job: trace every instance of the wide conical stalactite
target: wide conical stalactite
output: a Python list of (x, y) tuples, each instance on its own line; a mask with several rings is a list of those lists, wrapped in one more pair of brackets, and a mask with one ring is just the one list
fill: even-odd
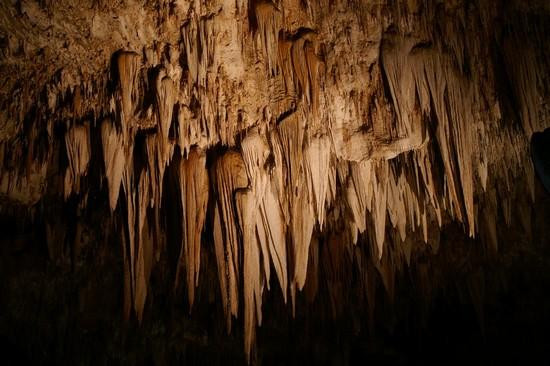
[[(203, 268), (201, 251), (213, 252), (217, 261), (208, 263), (216, 274), (228, 331), (237, 317), (244, 322), (244, 347), (247, 359), (254, 348), (256, 329), (267, 315), (261, 312), (266, 290), (278, 293), (292, 314), (302, 290), (314, 302), (322, 266), (334, 313), (344, 299), (340, 285), (359, 272), (362, 296), (374, 298), (373, 275), (377, 271), (390, 298), (394, 297), (396, 273), (411, 265), (415, 251), (439, 247), (439, 232), (448, 222), (458, 222), (464, 233), (492, 253), (498, 253), (500, 225), (520, 221), (527, 228), (536, 187), (529, 145), (531, 134), (550, 126), (550, 21), (550, 8), (545, 1), (304, 1), (292, 0), (270, 1), (21, 1), (0, 3), (0, 209), (15, 206), (44, 217), (46, 202), (76, 206), (81, 215), (102, 200), (111, 210), (102, 225), (113, 225), (121, 249), (124, 284), (124, 317), (142, 320), (152, 272), (163, 254), (176, 221), (178, 226), (175, 288), (185, 283), (190, 312)], [(52, 260), (60, 255), (54, 243), (64, 240), (66, 228), (48, 217), (47, 232)], [(484, 290), (472, 282), (471, 296), (478, 301)], [(438, 281), (424, 272), (418, 282)], [(367, 304), (372, 317), (374, 299)]]

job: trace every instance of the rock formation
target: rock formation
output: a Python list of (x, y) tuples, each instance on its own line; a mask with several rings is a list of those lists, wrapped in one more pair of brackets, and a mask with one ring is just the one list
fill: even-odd
[[(13, 0), (0, 3), (0, 210), (18, 215), (24, 212), (45, 222), (50, 261), (61, 261), (69, 229), (55, 214), (57, 207), (69, 207), (79, 217), (105, 203), (110, 211), (91, 226), (108, 227), (119, 247), (123, 268), (124, 318), (142, 320), (150, 289), (150, 278), (171, 240), (179, 242), (175, 278), (165, 278), (176, 288), (185, 283), (189, 310), (193, 314), (196, 287), (201, 285), (202, 251), (213, 252), (216, 260), (208, 268), (216, 275), (228, 332), (237, 318), (244, 324), (244, 351), (248, 359), (254, 348), (256, 331), (268, 314), (261, 311), (266, 291), (275, 292), (293, 313), (301, 292), (314, 302), (322, 266), (335, 312), (342, 300), (339, 285), (354, 276), (349, 263), (364, 281), (364, 297), (374, 296), (372, 274), (378, 272), (389, 298), (394, 298), (395, 276), (415, 260), (417, 251), (437, 252), (440, 231), (450, 222), (457, 222), (465, 234), (492, 253), (498, 253), (500, 226), (522, 221), (528, 228), (535, 191), (535, 176), (530, 157), (530, 135), (550, 126), (550, 7), (548, 1), (331, 1), (263, 0), (237, 1), (63, 0)], [(473, 299), (483, 296), (475, 281), (470, 288)], [(429, 287), (434, 278), (417, 279)]]

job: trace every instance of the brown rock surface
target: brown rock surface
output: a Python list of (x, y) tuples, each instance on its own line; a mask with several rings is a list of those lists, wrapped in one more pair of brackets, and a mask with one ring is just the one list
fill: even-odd
[[(0, 213), (6, 235), (0, 242), (6, 252), (6, 292), (17, 294), (13, 281), (33, 281), (9, 267), (13, 252), (31, 250), (30, 258), (41, 257), (31, 245), (47, 249), (47, 271), (64, 271), (59, 283), (73, 283), (82, 312), (88, 314), (100, 277), (79, 267), (93, 266), (120, 280), (109, 282), (114, 295), (123, 294), (119, 305), (125, 319), (135, 319), (149, 330), (155, 301), (174, 303), (184, 281), (189, 311), (209, 303), (226, 318), (219, 327), (231, 331), (234, 318), (243, 319), (245, 359), (254, 361), (257, 327), (271, 314), (263, 314), (262, 304), (281, 317), (281, 309), (303, 320), (303, 298), (308, 303), (326, 303), (335, 320), (353, 304), (368, 304), (368, 315), (374, 327), (376, 285), (383, 286), (390, 305), (399, 301), (404, 273), (411, 272), (412, 281), (427, 310), (434, 292), (454, 282), (448, 273), (468, 266), (467, 274), (459, 277), (482, 325), (486, 283), (500, 282), (489, 273), (495, 262), (506, 268), (514, 265), (499, 257), (521, 252), (517, 245), (543, 239), (548, 220), (545, 194), (537, 185), (529, 153), (529, 136), (550, 126), (550, 6), (547, 1), (297, 1), (71, 0), (57, 1), (12, 0), (0, 2)], [(188, 333), (186, 341), (202, 344), (202, 337)], [(205, 309), (197, 309), (196, 322), (205, 322)], [(86, 286), (71, 278), (71, 274), (86, 277)]]

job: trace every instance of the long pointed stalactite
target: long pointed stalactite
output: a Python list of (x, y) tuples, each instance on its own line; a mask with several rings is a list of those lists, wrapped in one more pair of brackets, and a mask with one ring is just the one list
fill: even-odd
[[(17, 9), (8, 3), (0, 5), (0, 29), (27, 29), (1, 38), (2, 88), (0, 99), (0, 199), (33, 208), (53, 196), (59, 201), (76, 201), (84, 213), (91, 193), (108, 203), (123, 257), (124, 318), (144, 318), (152, 273), (165, 247), (170, 218), (179, 223), (181, 231), (174, 283), (186, 285), (189, 312), (193, 307), (202, 272), (201, 251), (213, 252), (228, 332), (235, 317), (244, 322), (244, 350), (248, 360), (254, 352), (256, 329), (262, 322), (265, 291), (276, 291), (292, 313), (302, 292), (313, 302), (318, 289), (320, 268), (324, 269), (333, 311), (337, 312), (343, 292), (339, 285), (358, 272), (371, 317), (374, 313), (374, 272), (378, 273), (390, 298), (394, 296), (396, 273), (411, 265), (416, 249), (428, 246), (437, 252), (439, 230), (450, 221), (458, 222), (466, 234), (498, 253), (500, 215), (508, 226), (514, 220), (528, 220), (526, 210), (534, 198), (534, 175), (528, 148), (531, 134), (550, 125), (548, 21), (550, 9), (533, 0), (531, 10), (498, 2), (376, 1), (160, 1), (137, 1), (131, 6), (109, 5), (102, 0), (81, 11), (83, 15), (63, 49), (57, 15), (48, 20), (47, 13), (64, 14), (66, 2), (25, 1)], [(48, 225), (48, 237), (64, 237), (63, 226)], [(484, 291), (473, 281), (468, 288), (477, 302)], [(171, 177), (176, 177), (177, 197), (166, 197)], [(41, 34), (29, 25), (51, 30)], [(63, 189), (52, 194), (61, 181)]]

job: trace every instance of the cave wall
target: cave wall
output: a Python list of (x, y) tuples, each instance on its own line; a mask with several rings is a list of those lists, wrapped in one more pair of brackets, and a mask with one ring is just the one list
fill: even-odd
[[(0, 208), (5, 256), (5, 290), (16, 297), (18, 280), (24, 286), (37, 280), (32, 296), (47, 290), (52, 304), (62, 304), (61, 293), (72, 299), (64, 314), (81, 328), (79, 314), (96, 314), (89, 306), (107, 306), (106, 318), (89, 319), (89, 324), (108, 324), (119, 333), (132, 326), (183, 322), (186, 329), (210, 322), (219, 346), (231, 330), (247, 361), (255, 352), (257, 326), (285, 313), (290, 317), (316, 306), (312, 313), (337, 319), (352, 307), (375, 328), (377, 320), (389, 318), (378, 310), (398, 302), (407, 276), (426, 303), (419, 312), (427, 312), (433, 293), (456, 280), (450, 275), (434, 275), (440, 267), (444, 273), (461, 273), (460, 264), (449, 265), (447, 255), (474, 267), (459, 279), (474, 277), (462, 284), (481, 319), (485, 283), (491, 260), (507, 269), (506, 253), (518, 253), (517, 243), (543, 242), (547, 212), (535, 203), (546, 195), (537, 185), (529, 153), (530, 136), (550, 125), (548, 43), (550, 6), (544, 1), (275, 1), (127, 1), (11, 1), (0, 3)], [(162, 306), (180, 305), (184, 312), (152, 320)], [(93, 298), (103, 280), (111, 297), (96, 305)], [(5, 325), (26, 318), (8, 310)], [(203, 338), (192, 332), (185, 339), (201, 344)], [(54, 282), (50, 285), (40, 282), (41, 272)], [(18, 309), (18, 303), (3, 302), (6, 309)], [(108, 322), (119, 313), (121, 322)]]

